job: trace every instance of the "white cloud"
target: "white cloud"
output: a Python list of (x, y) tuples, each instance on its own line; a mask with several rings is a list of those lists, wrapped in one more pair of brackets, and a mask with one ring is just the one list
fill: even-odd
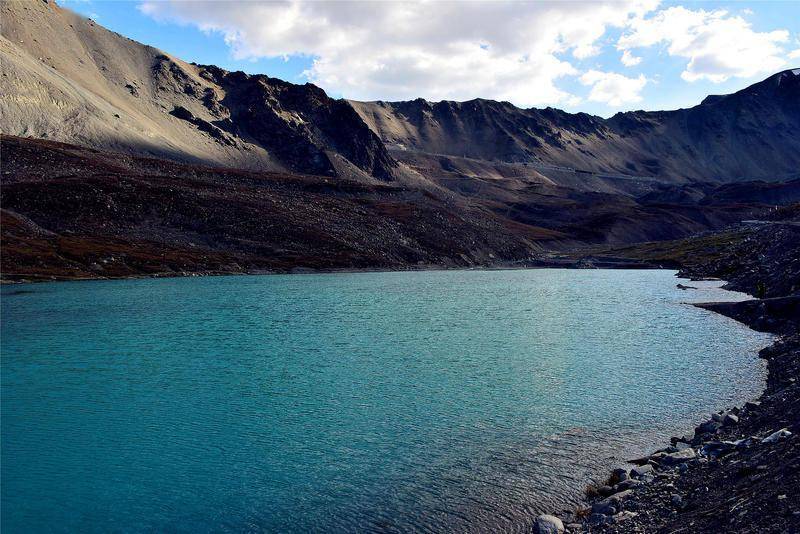
[(788, 57), (791, 59), (796, 59), (800, 58), (800, 48), (793, 50), (788, 53)]
[(686, 82), (706, 79), (718, 84), (732, 77), (749, 78), (759, 74), (771, 73), (784, 66), (783, 49), (778, 45), (789, 40), (788, 32), (784, 30), (765, 32), (754, 31), (750, 23), (738, 15), (732, 15), (723, 10), (708, 11), (687, 9), (679, 6), (659, 11), (649, 17), (640, 16), (631, 21), (628, 31), (618, 41), (617, 48), (624, 51), (639, 47), (646, 47), (666, 43), (668, 55), (689, 59), (681, 76)]
[(581, 104), (584, 101), (581, 97), (573, 95), (566, 99), (563, 103), (563, 104), (565, 108), (574, 108)]
[(644, 75), (640, 75), (636, 78), (632, 78), (616, 73), (591, 70), (580, 76), (580, 83), (591, 87), (588, 99), (592, 101), (604, 103), (612, 107), (618, 107), (624, 104), (638, 102), (642, 100), (640, 93), (648, 82)]
[(635, 66), (642, 62), (642, 57), (634, 56), (630, 50), (624, 50), (620, 61), (621, 61), (624, 66), (629, 67)]
[(559, 88), (556, 81), (565, 76), (575, 76), (579, 73), (569, 58), (580, 60), (598, 54), (602, 38), (609, 27), (624, 27), (632, 20), (639, 20), (658, 3), (654, 0), (627, 0), (623, 2), (547, 2), (527, 3), (505, 2), (301, 2), (259, 3), (244, 1), (219, 2), (145, 0), (140, 7), (141, 11), (157, 19), (175, 20), (222, 34), (237, 59), (306, 55), (314, 60), (306, 76), (325, 89), (355, 99), (406, 99), (415, 98), (464, 100), (479, 97), (508, 100), (522, 106), (577, 103), (577, 97)]

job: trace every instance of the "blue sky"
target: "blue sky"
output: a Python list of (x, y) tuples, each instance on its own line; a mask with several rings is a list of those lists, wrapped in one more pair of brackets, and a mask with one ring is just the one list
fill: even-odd
[(217, 2), (62, 0), (60, 4), (90, 17), (107, 28), (192, 62), (215, 64), (227, 69), (266, 74), (300, 84), (311, 80), (336, 97), (394, 100), (418, 97), (462, 100), (479, 97), (507, 100), (524, 107), (547, 105), (606, 116), (628, 109), (670, 109), (694, 105), (708, 94), (731, 93), (782, 69), (800, 66), (800, 2), (706, 2), (702, 3), (639, 1), (616, 3), (446, 3), (422, 4), (301, 2), (297, 3)]

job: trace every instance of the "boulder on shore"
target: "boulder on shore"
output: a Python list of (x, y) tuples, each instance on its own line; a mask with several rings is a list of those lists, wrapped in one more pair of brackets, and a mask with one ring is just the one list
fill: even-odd
[(617, 468), (612, 471), (611, 477), (611, 481), (615, 483), (623, 482), (629, 478), (628, 472), (622, 468)]
[(712, 420), (704, 423), (698, 426), (695, 430), (695, 434), (698, 435), (709, 433), (716, 433), (722, 425), (717, 421)]
[(613, 488), (615, 492), (619, 492), (634, 488), (642, 484), (639, 480), (627, 479), (623, 481), (616, 484)]
[(564, 526), (562, 522), (558, 517), (551, 515), (544, 514), (538, 516), (535, 521), (533, 530), (534, 534), (564, 534)]
[(672, 466), (680, 464), (696, 458), (696, 454), (693, 448), (689, 448), (665, 455), (661, 460), (661, 463), (665, 466)]
[(593, 504), (591, 510), (593, 514), (597, 513), (605, 515), (613, 515), (621, 510), (621, 502), (633, 493), (631, 489), (622, 491)]
[(793, 434), (786, 428), (782, 429), (777, 431), (771, 434), (762, 440), (762, 443), (770, 443), (779, 441), (789, 437)]
[(630, 476), (637, 479), (642, 477), (647, 474), (652, 472), (654, 469), (651, 464), (646, 464), (634, 468), (630, 470)]

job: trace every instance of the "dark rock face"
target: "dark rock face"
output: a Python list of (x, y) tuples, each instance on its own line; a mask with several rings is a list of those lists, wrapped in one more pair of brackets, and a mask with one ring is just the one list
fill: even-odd
[(209, 122), (194, 116), (189, 110), (181, 106), (176, 106), (170, 113), (171, 115), (195, 125), (198, 129), (207, 133), (212, 137), (228, 145), (235, 146), (236, 142), (222, 131), (220, 128), (214, 125)]
[(332, 99), (321, 89), (311, 84), (297, 85), (261, 75), (250, 76), (241, 72), (229, 73), (214, 66), (201, 66), (200, 77), (212, 80), (226, 90), (226, 96), (219, 104), (230, 112), (231, 128), (240, 136), (254, 139), (292, 170), (304, 173), (331, 176), (340, 175), (333, 157), (337, 154), (365, 173), (384, 180), (392, 180), (397, 164), (388, 153), (380, 140), (366, 125), (347, 101)]

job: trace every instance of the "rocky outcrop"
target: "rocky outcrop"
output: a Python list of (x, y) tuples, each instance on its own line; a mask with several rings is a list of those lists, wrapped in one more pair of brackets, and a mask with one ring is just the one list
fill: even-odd
[(232, 146), (236, 146), (236, 141), (224, 132), (218, 127), (209, 122), (194, 116), (189, 110), (181, 106), (177, 106), (169, 113), (178, 118), (186, 121), (194, 125), (200, 130), (208, 134), (221, 142)]
[(230, 73), (212, 66), (199, 66), (199, 76), (223, 88), (226, 97), (219, 102), (210, 100), (212, 106), (217, 105), (229, 110), (231, 131), (244, 138), (254, 139), (293, 171), (311, 174), (335, 176), (341, 173), (340, 166), (335, 159), (337, 156), (357, 170), (384, 180), (392, 180), (397, 164), (388, 153), (380, 140), (365, 124), (347, 101), (332, 99), (321, 89), (311, 84), (298, 85), (261, 75), (250, 76), (242, 72)]
[(758, 330), (785, 334), (800, 331), (800, 294), (791, 296), (754, 300), (736, 303), (704, 303), (697, 306), (731, 317)]
[(708, 276), (724, 279), (728, 282), (727, 288), (752, 294), (758, 297), (780, 297), (800, 294), (800, 255), (787, 254), (787, 251), (796, 250), (800, 247), (800, 223), (794, 218), (769, 220), (754, 224), (745, 224), (742, 228), (741, 239), (730, 242), (728, 246), (722, 247), (709, 259), (702, 258), (697, 263), (687, 258), (687, 264), (681, 269), (681, 275), (690, 278), (700, 278)]
[[(762, 212), (761, 220), (746, 220), (742, 223), (731, 225), (720, 232), (708, 232), (681, 240), (643, 243), (623, 248), (605, 249), (603, 255), (665, 267), (679, 269), (679, 277), (700, 280), (709, 278), (726, 280), (726, 289), (748, 293), (760, 299), (791, 296), (800, 294), (800, 254), (795, 253), (800, 247), (800, 203), (777, 209), (772, 209)], [(756, 304), (748, 304), (738, 308), (743, 310)], [(574, 255), (580, 259), (586, 255)], [(762, 306), (773, 306), (767, 302)]]

